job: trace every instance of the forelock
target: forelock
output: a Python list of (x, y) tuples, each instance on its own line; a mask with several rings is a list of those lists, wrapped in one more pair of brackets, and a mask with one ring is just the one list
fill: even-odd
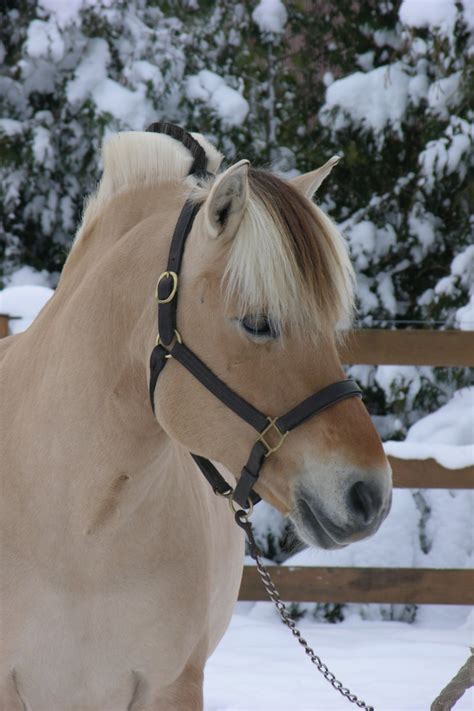
[(268, 171), (251, 168), (249, 172), (250, 195), (247, 209), (231, 247), (224, 279), (227, 301), (237, 305), (240, 317), (249, 313), (262, 312), (281, 323), (298, 336), (314, 340), (334, 332), (338, 324), (348, 325), (352, 317), (354, 275), (345, 243), (335, 226), (322, 211), (287, 182)]

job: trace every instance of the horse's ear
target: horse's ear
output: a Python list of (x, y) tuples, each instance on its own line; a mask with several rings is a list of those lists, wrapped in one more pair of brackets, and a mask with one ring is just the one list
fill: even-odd
[(225, 232), (228, 236), (232, 236), (238, 229), (246, 207), (248, 198), (248, 180), (249, 160), (241, 160), (221, 174), (216, 180), (205, 203), (205, 222), (207, 230), (212, 237), (216, 237)]
[(292, 179), (291, 184), (308, 199), (311, 199), (327, 176), (329, 175), (333, 168), (341, 159), (339, 156), (333, 156), (322, 166), (316, 170), (303, 174)]

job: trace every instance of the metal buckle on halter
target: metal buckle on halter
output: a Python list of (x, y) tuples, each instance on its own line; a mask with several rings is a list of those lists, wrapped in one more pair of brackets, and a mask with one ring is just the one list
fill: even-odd
[[(164, 271), (159, 277), (156, 287), (155, 296), (158, 304), (165, 304), (171, 302), (175, 296), (177, 291), (178, 285), (178, 276), (176, 272), (168, 271)], [(159, 294), (159, 286), (161, 281), (166, 278), (172, 278), (172, 288), (170, 293), (165, 299), (160, 299)]]
[[(271, 454), (275, 452), (280, 448), (289, 432), (282, 433), (278, 426), (276, 422), (278, 418), (266, 417), (269, 423), (265, 429), (260, 433), (256, 441), (260, 441), (264, 445), (267, 450), (265, 457), (267, 457)], [(279, 439), (277, 443), (273, 446), (266, 440), (265, 435), (273, 430), (276, 434)]]
[[(180, 334), (175, 328), (174, 332), (174, 336), (172, 342), (169, 344), (162, 344), (159, 333), (158, 334), (155, 342), (155, 346), (157, 346), (161, 345), (166, 348), (171, 349), (176, 342), (180, 343), (181, 344), (182, 343), (182, 339)], [(165, 359), (169, 359), (173, 357), (172, 356), (171, 353), (167, 353), (169, 354), (165, 355)]]

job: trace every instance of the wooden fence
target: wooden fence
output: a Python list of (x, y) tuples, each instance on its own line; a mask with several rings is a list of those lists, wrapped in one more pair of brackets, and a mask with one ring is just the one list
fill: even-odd
[[(273, 578), (283, 598), (290, 601), (382, 603), (455, 604), (474, 604), (474, 571), (451, 569), (397, 568), (302, 567), (275, 566), (271, 568)], [(373, 329), (352, 332), (341, 352), (342, 362), (356, 364), (380, 364), (444, 366), (474, 366), (474, 332), (417, 330), (390, 331)], [(451, 470), (445, 468), (432, 459), (422, 460), (405, 460), (390, 456), (395, 488), (427, 488), (474, 489), (474, 466)], [(239, 600), (268, 600), (255, 567), (245, 565)], [(466, 536), (473, 536), (472, 531), (466, 531)]]
[[(457, 569), (308, 567), (273, 566), (272, 574), (283, 598), (292, 601), (349, 602), (474, 604), (474, 571)], [(373, 329), (351, 332), (340, 356), (345, 363), (445, 366), (474, 366), (474, 332), (417, 330), (403, 330), (393, 331)], [(427, 488), (474, 489), (474, 466), (451, 470), (443, 467), (434, 460), (405, 460), (390, 456), (395, 488)], [(254, 566), (245, 566), (239, 600), (267, 600), (266, 594)], [(0, 313), (0, 337), (8, 335), (8, 317)]]

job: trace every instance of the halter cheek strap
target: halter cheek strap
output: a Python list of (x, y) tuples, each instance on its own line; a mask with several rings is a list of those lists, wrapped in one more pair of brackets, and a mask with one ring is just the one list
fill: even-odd
[[(279, 449), (290, 431), (327, 408), (349, 397), (361, 397), (361, 392), (355, 382), (349, 379), (334, 383), (307, 398), (287, 413), (277, 418), (268, 417), (235, 392), (219, 378), (183, 343), (177, 327), (178, 282), (186, 241), (200, 206), (186, 200), (179, 217), (171, 241), (167, 269), (159, 277), (156, 290), (158, 306), (158, 337), (150, 358), (150, 371), (149, 394), (152, 409), (155, 413), (154, 394), (158, 378), (168, 359), (173, 358), (185, 368), (207, 389), (226, 406), (256, 430), (258, 435), (234, 491), (211, 462), (200, 455), (191, 454), (195, 462), (212, 487), (215, 493), (232, 497), (237, 504), (244, 508), (259, 501), (260, 497), (253, 490), (266, 458)], [(189, 134), (178, 127), (167, 124), (153, 124), (148, 130), (159, 131), (179, 140), (189, 149), (195, 158), (190, 173), (202, 175), (207, 173), (207, 156), (198, 142)]]

